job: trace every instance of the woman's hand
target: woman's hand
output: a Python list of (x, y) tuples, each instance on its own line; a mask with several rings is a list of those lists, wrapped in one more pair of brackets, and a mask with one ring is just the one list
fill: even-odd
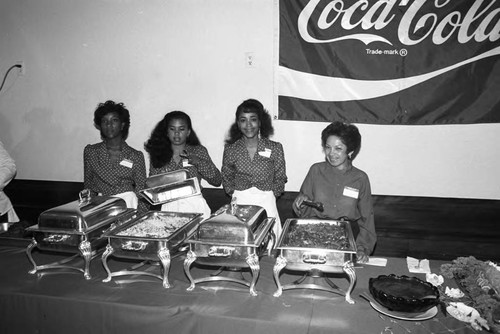
[(180, 157), (188, 160), (188, 163), (195, 166), (199, 164), (201, 161), (201, 159), (197, 156), (193, 154), (190, 154), (186, 151), (188, 150), (184, 150), (182, 154), (180, 154)]
[(194, 155), (190, 155), (188, 158), (188, 162), (192, 165), (197, 166), (199, 163), (200, 165), (201, 160), (198, 156)]
[(369, 258), (369, 255), (366, 253), (364, 248), (360, 247), (359, 247), (356, 254), (357, 260), (355, 260), (359, 263), (364, 263), (368, 262)]
[(310, 200), (309, 197), (301, 193), (299, 193), (299, 194), (294, 201), (293, 205), (297, 211), (300, 211), (301, 209), (302, 204), (304, 200)]

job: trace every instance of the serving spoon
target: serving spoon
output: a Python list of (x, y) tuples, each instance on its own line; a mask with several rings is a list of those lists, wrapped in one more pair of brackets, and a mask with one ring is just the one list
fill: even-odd
[(304, 205), (312, 207), (316, 209), (321, 212), (325, 211), (324, 210), (324, 207), (322, 203), (321, 202), (317, 202), (306, 200), (305, 199), (302, 203), (302, 205)]

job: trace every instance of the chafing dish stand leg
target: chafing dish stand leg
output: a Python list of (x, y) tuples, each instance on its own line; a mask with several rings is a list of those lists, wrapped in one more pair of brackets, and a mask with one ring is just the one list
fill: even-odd
[(85, 240), (80, 243), (78, 247), (84, 259), (85, 263), (84, 275), (85, 279), (90, 280), (91, 276), (89, 270), (90, 263), (92, 256), (91, 245), (89, 241), (85, 239)]
[[(33, 264), (33, 269), (29, 271), (29, 274), (34, 274), (41, 270), (50, 269), (68, 269), (80, 271), (84, 274), (85, 279), (90, 280), (91, 276), (89, 270), (90, 262), (93, 256), (92, 254), (91, 245), (87, 240), (82, 241), (78, 247), (81, 254), (76, 254), (59, 261), (43, 265), (38, 266), (34, 260), (32, 256), (32, 252), (38, 245), (37, 241), (34, 238), (28, 247), (27, 246), (26, 252), (30, 262)], [(82, 256), (85, 262), (84, 265), (84, 269), (78, 267), (64, 264), (76, 259), (80, 255)]]
[(103, 282), (110, 282), (113, 276), (107, 264), (107, 259), (114, 251), (114, 250), (110, 244), (108, 244), (102, 256), (102, 263), (108, 275), (104, 280), (103, 278)]
[[(308, 273), (303, 277), (297, 280), (291, 284), (282, 286), (280, 282), (279, 276), (282, 269), (286, 267), (287, 263), (286, 258), (281, 255), (277, 257), (275, 265), (273, 269), (274, 278), (277, 285), (277, 291), (272, 295), (275, 297), (280, 297), (283, 290), (307, 288), (311, 289), (322, 290), (340, 294), (343, 295), (345, 294), (345, 299), (350, 305), (355, 303), (351, 297), (351, 293), (354, 287), (356, 280), (356, 276), (353, 263), (351, 261), (347, 261), (342, 268), (344, 272), (348, 275), (349, 281), (349, 287), (347, 292), (343, 293), (343, 291), (326, 277), (324, 278), (331, 288), (329, 288), (316, 284), (301, 284), (310, 273)], [(316, 270), (315, 269), (315, 274), (319, 275), (322, 273)]]
[(273, 268), (273, 272), (275, 281), (277, 285), (277, 291), (272, 295), (275, 297), (280, 297), (282, 294), (283, 289), (281, 284), (280, 282), (279, 275), (282, 269), (286, 267), (287, 261), (284, 257), (280, 255), (276, 258), (276, 262), (274, 267)]
[(189, 250), (187, 254), (186, 258), (184, 262), (184, 271), (190, 282), (190, 286), (187, 289), (187, 291), (192, 291), (195, 287), (195, 281), (190, 273), (190, 267), (192, 263), (196, 260), (196, 255), (193, 251)]
[(170, 252), (168, 248), (164, 247), (161, 247), (158, 252), (157, 254), (159, 258), (162, 265), (163, 281), (163, 287), (166, 288), (170, 288), (170, 285), (168, 279), (168, 275), (170, 267), (171, 260), (170, 256)]
[(348, 261), (344, 264), (343, 268), (344, 272), (348, 275), (350, 284), (348, 289), (345, 295), (345, 299), (348, 303), (353, 304), (356, 302), (351, 298), (351, 293), (353, 289), (356, 282), (356, 275), (353, 262), (352, 261)]
[(246, 262), (249, 266), (252, 272), (252, 280), (250, 286), (250, 293), (253, 297), (258, 295), (256, 291), (255, 290), (255, 286), (260, 270), (259, 260), (256, 254), (254, 253), (252, 254), (251, 254), (246, 258)]
[(108, 257), (112, 255), (114, 251), (113, 247), (109, 244), (108, 244), (105, 251), (102, 256), (102, 262), (105, 269), (108, 275), (102, 282), (110, 282), (113, 277), (129, 275), (142, 275), (154, 277), (162, 280), (162, 284), (164, 288), (170, 288), (171, 286), (168, 280), (168, 275), (170, 267), (171, 262), (171, 258), (169, 249), (165, 247), (160, 248), (157, 253), (159, 259), (162, 266), (161, 270), (161, 276), (147, 271), (139, 271), (135, 269), (145, 265), (150, 261), (144, 261), (128, 269), (115, 272), (111, 272), (107, 263)]
[(196, 261), (197, 256), (194, 251), (189, 251), (184, 262), (184, 271), (190, 282), (190, 285), (187, 289), (187, 291), (191, 291), (195, 288), (195, 284), (198, 283), (213, 281), (227, 281), (242, 284), (249, 287), (249, 291), (251, 296), (256, 296), (258, 295), (255, 289), (256, 282), (258, 278), (260, 271), (260, 266), (258, 256), (254, 253), (247, 256), (246, 261), (251, 270), (252, 274), (252, 280), (250, 283), (245, 280), (228, 277), (223, 277), (215, 276), (194, 279), (190, 273), (190, 268), (192, 263)]

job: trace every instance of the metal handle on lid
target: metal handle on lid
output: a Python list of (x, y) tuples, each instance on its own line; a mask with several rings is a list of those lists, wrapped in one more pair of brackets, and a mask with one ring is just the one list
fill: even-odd
[(91, 200), (91, 193), (90, 189), (84, 189), (79, 192), (79, 199), (80, 205), (83, 205), (87, 203)]

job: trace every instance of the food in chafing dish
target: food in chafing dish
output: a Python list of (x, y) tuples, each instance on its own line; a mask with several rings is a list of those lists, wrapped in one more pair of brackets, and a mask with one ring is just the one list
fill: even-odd
[[(182, 246), (184, 242), (196, 229), (202, 218), (202, 213), (189, 213), (158, 211), (149, 211), (137, 217), (108, 231), (104, 235), (108, 240), (108, 244), (102, 256), (102, 263), (109, 276), (103, 282), (109, 282), (114, 277), (130, 275), (134, 276), (141, 275), (150, 276), (162, 280), (164, 288), (169, 288), (168, 274), (171, 262), (171, 257), (182, 253)], [(109, 267), (107, 261), (110, 256), (142, 261), (131, 268), (112, 272)], [(151, 261), (160, 262), (159, 274), (148, 270), (138, 270), (144, 266), (150, 266)]]
[(346, 231), (344, 227), (327, 223), (318, 223), (316, 224), (295, 224), (291, 226), (288, 234), (288, 238), (284, 241), (283, 246), (290, 247), (317, 248), (322, 248), (340, 250), (345, 250), (350, 248), (350, 245)]
[(120, 232), (116, 235), (123, 236), (147, 237), (154, 238), (166, 238), (183, 226), (192, 219), (187, 217), (163, 216), (153, 216)]
[[(283, 290), (309, 288), (343, 294), (348, 303), (355, 303), (350, 296), (356, 281), (356, 277), (353, 263), (356, 252), (356, 246), (349, 221), (321, 219), (287, 219), (283, 227), (283, 231), (277, 244), (276, 248), (278, 252), (273, 270), (275, 281), (277, 285), (277, 290), (274, 294), (275, 298), (281, 296)], [(280, 271), (285, 268), (291, 271), (304, 271), (304, 277), (322, 277), (327, 281), (328, 286), (313, 283), (301, 284), (305, 279), (300, 279), (290, 284), (282, 285), (280, 281)], [(332, 282), (322, 273), (347, 274), (350, 283), (348, 290), (344, 292)]]

